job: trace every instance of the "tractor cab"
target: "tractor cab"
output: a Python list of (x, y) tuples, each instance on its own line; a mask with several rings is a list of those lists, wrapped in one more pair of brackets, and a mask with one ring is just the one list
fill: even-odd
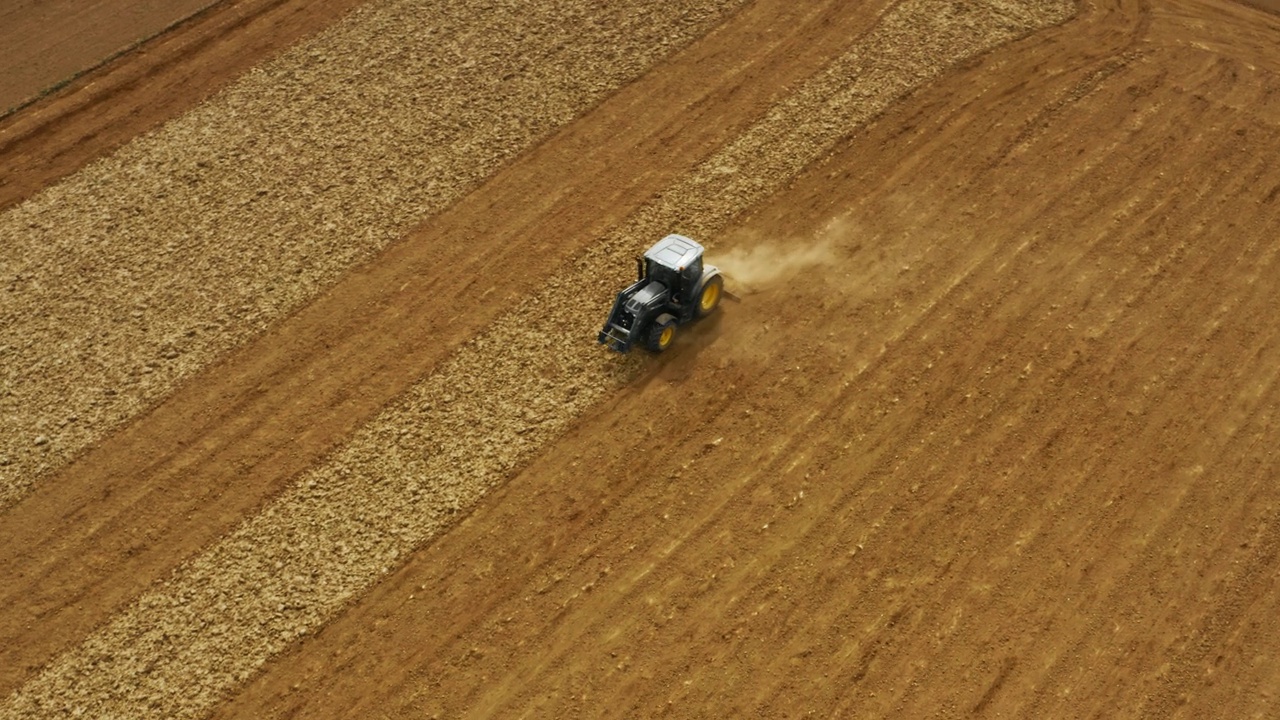
[(686, 304), (692, 299), (694, 290), (703, 274), (703, 266), (702, 257), (704, 249), (701, 245), (686, 237), (678, 235), (668, 235), (644, 253), (641, 271), (639, 279), (659, 282), (670, 291), (674, 302), (681, 305)]
[(643, 341), (650, 351), (659, 352), (671, 345), (676, 326), (709, 315), (718, 305), (724, 281), (717, 268), (703, 264), (703, 246), (688, 237), (672, 234), (655, 243), (637, 262), (638, 281), (618, 294), (608, 320), (597, 341), (617, 351), (626, 352), (636, 341)]

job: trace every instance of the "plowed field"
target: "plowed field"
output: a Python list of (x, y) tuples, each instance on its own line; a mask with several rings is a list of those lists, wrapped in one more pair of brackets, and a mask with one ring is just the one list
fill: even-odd
[[(383, 0), (224, 0), (179, 23), (204, 2), (95, 30), (101, 45), (27, 33), (7, 62), (44, 79), (2, 86), (22, 107), (0, 121), (0, 577), (0, 718), (95, 717), (1275, 717), (1280, 714), (1280, 464), (1280, 334), (1273, 319), (1280, 293), (1280, 20), (1263, 2), (1068, 0), (667, 0), (447, 3)], [(608, 353), (593, 340), (637, 253), (670, 231), (701, 239), (735, 296), (661, 355)], [(0, 17), (36, 29), (50, 7), (19, 3)], [(78, 71), (79, 79), (31, 104), (20, 101)]]

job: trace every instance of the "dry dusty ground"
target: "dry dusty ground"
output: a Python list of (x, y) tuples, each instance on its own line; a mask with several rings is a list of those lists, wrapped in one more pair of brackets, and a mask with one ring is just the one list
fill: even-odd
[[(5, 79), (9, 101), (0, 101), (0, 109), (15, 104), (0, 117), (0, 210), (16, 203), (156, 125), (187, 110), (280, 49), (328, 25), (359, 4), (361, 0), (230, 0), (144, 4), (103, 0), (99, 2), (52, 2), (33, 10), (32, 2), (16, 2), (7, 9), (5, 31), (16, 37), (0, 42), (0, 46), (24, 50), (0, 55), (0, 76)], [(67, 35), (93, 34), (98, 42), (65, 45)], [(77, 73), (65, 76), (64, 62)], [(24, 76), (24, 70), (39, 69), (36, 75)], [(49, 17), (62, 18), (58, 23), (46, 22)], [(164, 30), (147, 38), (144, 32)], [(69, 5), (76, 5), (76, 12), (68, 14)], [(139, 21), (139, 12), (151, 14)]]
[[(0, 574), (0, 717), (522, 716), (1273, 717), (1280, 713), (1277, 462), (1280, 338), (1271, 319), (1279, 299), (1280, 17), (1226, 0), (1027, 2), (713, 0), (456, 4), (374, 0), (274, 57), (261, 29), (285, 3), (239, 4), (243, 22), (188, 22), (166, 37), (171, 53), (125, 55), (101, 70), (117, 78), (197, 72), (201, 82), (127, 83), (128, 93), (75, 85), (5, 120), (32, 127), (0, 182), (21, 202), (0, 213)], [(669, 230), (702, 238), (740, 296), (661, 357), (608, 355), (591, 341), (636, 252)], [(115, 138), (60, 164), (45, 162), (97, 135), (89, 118), (113, 112)], [(258, 65), (181, 60), (239, 43), (258, 49)]]
[(213, 4), (212, 0), (180, 0), (163, 4), (148, 2), (117, 2), (97, 0), (9, 0), (0, 6), (0, 48), (5, 48), (0, 64), (0, 112), (7, 113), (29, 102), (39, 94), (55, 87), (65, 80), (156, 35)]

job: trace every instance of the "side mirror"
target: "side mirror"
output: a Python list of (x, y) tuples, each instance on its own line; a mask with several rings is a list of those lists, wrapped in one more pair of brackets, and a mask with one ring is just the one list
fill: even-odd
[(644, 262), (642, 257), (637, 257), (637, 281), (643, 280), (645, 276), (644, 267)]

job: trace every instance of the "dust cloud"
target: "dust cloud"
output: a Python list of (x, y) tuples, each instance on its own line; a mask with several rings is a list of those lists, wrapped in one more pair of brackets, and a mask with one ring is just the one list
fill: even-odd
[(749, 294), (766, 290), (776, 285), (790, 280), (803, 273), (831, 267), (837, 260), (836, 248), (851, 235), (850, 223), (844, 219), (836, 219), (811, 238), (777, 238), (753, 242), (751, 237), (742, 238), (735, 247), (715, 255), (713, 261), (742, 294)]

